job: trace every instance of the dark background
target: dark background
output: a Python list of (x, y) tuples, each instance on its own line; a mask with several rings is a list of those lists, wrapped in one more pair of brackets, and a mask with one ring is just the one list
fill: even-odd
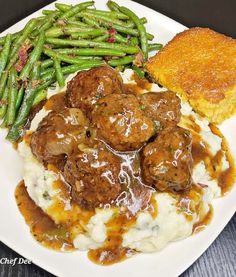
[[(135, 0), (138, 2), (166, 15), (189, 27), (196, 26), (200, 26), (209, 27), (215, 30), (236, 38), (236, 0)], [(212, 277), (232, 277), (236, 276), (236, 214), (231, 220), (224, 230), (212, 245), (181, 277), (203, 277), (207, 276)], [(0, 0), (0, 32), (26, 16), (48, 4), (54, 1), (42, 0)], [(0, 265), (0, 277), (44, 277), (52, 275), (34, 265), (18, 265), (13, 267), (6, 265)], [(0, 257), (14, 258), (20, 256), (0, 242)], [(167, 276), (158, 276), (161, 277), (169, 277)]]

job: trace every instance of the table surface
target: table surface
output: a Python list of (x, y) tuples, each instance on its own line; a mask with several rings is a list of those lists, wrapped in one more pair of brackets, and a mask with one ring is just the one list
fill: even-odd
[[(236, 8), (236, 1), (234, 0), (156, 0), (136, 0), (136, 1), (168, 16), (189, 27), (196, 26), (203, 26), (212, 28), (215, 30), (236, 38), (236, 18), (235, 14)], [(232, 219), (212, 245), (208, 249), (194, 264), (181, 275), (181, 277), (189, 277), (195, 276), (200, 277), (204, 276), (225, 277), (231, 277), (236, 276), (236, 214)], [(21, 19), (49, 3), (54, 2), (49, 0), (8, 0), (1, 3), (0, 14), (0, 32), (17, 22)], [(34, 265), (15, 265), (14, 267), (6, 265), (0, 265), (0, 277), (39, 277), (54, 276)], [(0, 257), (15, 258), (20, 257), (19, 255), (0, 242)]]

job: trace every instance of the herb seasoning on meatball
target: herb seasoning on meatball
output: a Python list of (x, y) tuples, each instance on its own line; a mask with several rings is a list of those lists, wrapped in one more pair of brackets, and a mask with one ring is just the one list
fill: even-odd
[(147, 116), (154, 120), (157, 126), (161, 129), (168, 127), (174, 126), (175, 125), (179, 122), (181, 113), (180, 112), (180, 100), (176, 94), (170, 91), (167, 91), (163, 92), (153, 92), (142, 94), (139, 99), (140, 99), (141, 105), (144, 112)]
[(72, 154), (68, 159), (65, 166), (63, 174), (65, 179), (72, 187), (72, 196), (74, 201), (81, 207), (87, 209), (92, 209), (101, 205), (110, 203), (117, 198), (121, 190), (121, 186), (119, 181), (120, 167), (120, 158), (116, 156), (105, 148), (105, 146), (98, 142), (97, 144), (94, 140), (93, 145), (86, 146), (82, 144), (78, 146), (78, 152)]
[(155, 186), (157, 190), (164, 191), (179, 191), (187, 189), (191, 186), (192, 182), (191, 178), (192, 168), (191, 141), (191, 136), (189, 131), (180, 127), (176, 126), (172, 128), (168, 128), (161, 132), (154, 141), (143, 148), (142, 155), (142, 162), (141, 162), (143, 178), (149, 184)]
[(92, 113), (92, 120), (94, 124), (97, 129), (97, 136), (106, 142), (114, 149), (120, 151), (127, 151), (139, 149), (155, 133), (155, 126), (153, 121), (148, 117), (144, 114), (137, 99), (134, 95), (130, 94), (110, 94), (100, 99), (97, 103)]
[(122, 93), (123, 89), (122, 79), (118, 72), (108, 66), (99, 66), (101, 67), (96, 67), (86, 71), (80, 71), (71, 81), (68, 85), (66, 96), (67, 97), (69, 106), (79, 108), (88, 116), (89, 116), (94, 104), (103, 96), (108, 95), (112, 93)]

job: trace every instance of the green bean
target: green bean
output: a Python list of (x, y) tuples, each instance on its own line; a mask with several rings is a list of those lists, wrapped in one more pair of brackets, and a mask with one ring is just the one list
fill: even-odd
[(111, 66), (118, 66), (128, 64), (133, 62), (134, 58), (134, 56), (132, 55), (128, 56), (126, 56), (119, 59), (115, 59), (108, 61), (108, 64)]
[(16, 105), (15, 109), (16, 107), (16, 110), (17, 112), (20, 107), (23, 99), (24, 93), (25, 92), (24, 85), (21, 85), (21, 88), (19, 90), (17, 96)]
[(138, 30), (140, 38), (141, 44), (141, 48), (144, 56), (144, 60), (147, 60), (148, 56), (148, 41), (145, 27), (144, 26), (140, 21), (140, 20), (135, 13), (134, 13), (129, 9), (125, 7), (120, 7), (119, 10), (125, 14), (130, 17), (130, 18), (135, 24)]
[(94, 1), (89, 1), (87, 2), (81, 3), (76, 5), (66, 12), (59, 18), (62, 19), (67, 19), (72, 17), (82, 10), (83, 10), (90, 6), (94, 5)]
[(60, 3), (55, 3), (55, 7), (59, 10), (63, 12), (65, 12), (69, 10), (72, 10), (70, 9), (74, 6)]
[(37, 20), (41, 22), (42, 20), (42, 22), (46, 19), (48, 15), (44, 15), (37, 17)]
[(16, 119), (14, 123), (10, 129), (7, 135), (7, 139), (11, 141), (15, 141), (19, 139), (22, 134), (22, 128), (24, 125), (26, 121), (34, 100), (38, 92), (48, 87), (48, 86), (55, 80), (51, 79), (36, 87), (32, 86), (28, 87), (24, 96), (24, 98)]
[(81, 49), (75, 48), (65, 48), (61, 49), (57, 49), (55, 52), (62, 54), (72, 54), (80, 56), (88, 55), (89, 56), (125, 56), (125, 52), (118, 50), (114, 49), (98, 48), (95, 49), (91, 48), (79, 48)]
[(39, 26), (38, 27), (38, 28), (33, 31), (32, 34), (33, 37), (36, 37), (39, 33), (44, 32), (50, 28), (51, 28), (51, 27), (56, 19), (59, 15), (59, 12), (55, 11), (57, 12), (54, 11), (53, 13), (48, 16), (45, 20), (45, 22)]
[(82, 22), (78, 21), (70, 20), (66, 20), (66, 22), (67, 24), (72, 26), (75, 27), (76, 26), (82, 28), (88, 28), (88, 25)]
[(10, 49), (12, 38), (11, 34), (8, 34), (6, 37), (3, 49), (2, 50), (0, 56), (0, 77), (2, 73), (5, 68), (9, 57)]
[[(122, 33), (134, 36), (139, 36), (139, 34), (138, 30), (130, 28), (125, 27), (120, 25), (114, 24), (112, 24), (112, 28), (113, 28), (117, 31), (121, 33)], [(99, 21), (100, 24), (105, 27), (110, 28), (111, 26), (111, 24), (107, 21)]]
[(147, 39), (151, 41), (154, 39), (154, 35), (147, 33)]
[(28, 78), (29, 72), (30, 72), (32, 68), (34, 63), (39, 59), (42, 53), (43, 47), (45, 40), (45, 36), (43, 32), (39, 34), (39, 36), (35, 47), (31, 53), (30, 54), (28, 60), (26, 64), (21, 71), (20, 76), (19, 76), (21, 80), (25, 80)]
[(147, 22), (147, 18), (146, 17), (142, 17), (141, 19), (140, 17), (140, 21), (142, 24), (146, 24)]
[(83, 11), (79, 13), (78, 12), (77, 17), (91, 17), (91, 16), (97, 20), (102, 21), (108, 22), (111, 26), (111, 22), (113, 24), (119, 25), (124, 27), (128, 27), (125, 25), (127, 24), (122, 21), (118, 19), (113, 18), (106, 15), (103, 15), (89, 12), (85, 11)]
[[(13, 33), (12, 36), (12, 40), (13, 42), (20, 33), (21, 35), (21, 30), (20, 32)], [(4, 45), (6, 38), (6, 36), (2, 37), (0, 37), (0, 45)]]
[(0, 98), (1, 100), (4, 94), (4, 92), (7, 82), (8, 76), (8, 72), (6, 71), (4, 71), (1, 76), (0, 81)]
[(98, 22), (97, 21), (90, 17), (84, 16), (86, 17), (83, 17), (84, 22), (89, 25), (95, 27), (99, 28), (100, 26)]
[(65, 46), (85, 47), (92, 47), (105, 48), (119, 50), (126, 53), (130, 54), (134, 54), (138, 52), (139, 51), (138, 47), (131, 46), (127, 45), (114, 43), (98, 42), (93, 41), (89, 40), (75, 40), (63, 39), (47, 38), (46, 41), (51, 44)]
[[(127, 26), (116, 25), (118, 24), (112, 24), (112, 27), (117, 31), (121, 33), (122, 33), (134, 36), (139, 36), (139, 34), (138, 30), (126, 27)], [(110, 22), (106, 21), (99, 21), (98, 23), (103, 26), (107, 28), (110, 28), (111, 26)], [(147, 36), (148, 40), (153, 40), (154, 36), (151, 34), (147, 33)]]
[(14, 42), (13, 47), (11, 51), (10, 58), (11, 59), (7, 67), (7, 69), (10, 69), (17, 59), (18, 53), (17, 53), (19, 49), (22, 44), (33, 30), (36, 26), (37, 24), (37, 20), (35, 19), (33, 19), (28, 22), (23, 30), (22, 34), (18, 37), (18, 39)]
[(8, 84), (4, 89), (1, 101), (0, 104), (1, 102), (0, 109), (0, 118), (3, 118), (5, 115), (7, 111), (8, 101)]
[[(82, 64), (78, 65), (76, 64), (68, 66), (62, 67), (62, 73), (65, 75), (67, 75), (78, 71), (81, 70), (97, 66), (100, 66), (106, 64), (102, 61), (98, 61), (94, 60), (92, 61), (87, 61)], [(48, 69), (47, 72), (45, 72), (41, 78), (43, 81), (47, 81), (51, 79), (55, 76), (55, 70), (53, 69)]]
[[(132, 21), (127, 21), (126, 26), (126, 27), (131, 28), (132, 28), (136, 27), (135, 23)], [(147, 23), (147, 19), (144, 17), (142, 18), (140, 18), (140, 22), (143, 24), (146, 24)]]
[(135, 46), (137, 46), (139, 43), (139, 41), (137, 37), (131, 37), (130, 40), (130, 45)]
[[(76, 57), (77, 61), (75, 64), (76, 64), (80, 63), (78, 62), (80, 59), (81, 63), (85, 61), (94, 60), (101, 60), (102, 58), (103, 57), (93, 56), (78, 56), (80, 57)], [(48, 60), (44, 60), (41, 64), (42, 73), (44, 70), (45, 69), (46, 69), (52, 66), (53, 64), (53, 60), (51, 59), (46, 59)]]
[(35, 82), (38, 82), (40, 79), (41, 63), (42, 62), (39, 61), (35, 62), (30, 74), (29, 79), (29, 85), (27, 86), (35, 86)]
[(107, 2), (107, 4), (108, 8), (112, 11), (119, 11), (119, 7), (121, 7), (116, 3), (110, 0)]
[(50, 67), (50, 68), (45, 69), (41, 71), (40, 78), (41, 80), (46, 81), (54, 77), (55, 70), (54, 67)]
[(6, 116), (6, 125), (12, 125), (14, 122), (16, 114), (16, 106), (18, 90), (17, 85), (18, 87), (17, 80), (17, 73), (15, 68), (13, 67), (12, 67), (9, 72), (9, 85), (8, 90), (9, 88), (8, 97), (8, 106)]
[(35, 18), (33, 19), (31, 19), (25, 26), (21, 35), (14, 43), (13, 48), (12, 48), (10, 57), (12, 58), (17, 52), (21, 45), (26, 39), (36, 26), (38, 22), (37, 21)]
[(53, 10), (44, 10), (43, 9), (42, 14), (48, 16), (46, 15), (50, 15), (55, 11)]
[(45, 36), (48, 37), (56, 38), (57, 37), (66, 35), (70, 35), (74, 33), (76, 33), (88, 31), (92, 31), (95, 29), (93, 28), (83, 27), (79, 27), (67, 25), (68, 26), (53, 27), (49, 29), (45, 32)]
[(106, 33), (105, 35), (97, 37), (94, 39), (93, 40), (93, 41), (98, 42), (105, 42), (109, 37), (108, 33), (107, 35)]
[(48, 60), (44, 60), (41, 64), (41, 69), (44, 69), (49, 67), (53, 65), (53, 60), (51, 59), (46, 59)]
[(84, 11), (91, 13), (92, 15), (94, 14), (107, 16), (111, 18), (117, 19), (121, 19), (124, 20), (129, 19), (129, 17), (122, 13), (118, 11), (107, 11), (103, 10), (91, 9), (87, 9)]
[(6, 115), (3, 119), (3, 120), (0, 125), (0, 128), (7, 128)]
[(159, 50), (163, 47), (163, 45), (158, 43), (154, 43), (152, 44), (148, 44), (148, 51), (152, 51)]
[(109, 40), (109, 36), (111, 39), (113, 38), (114, 42), (123, 43), (125, 44), (128, 43), (128, 39), (117, 33), (111, 36), (111, 37), (108, 35), (110, 34), (106, 34), (102, 36), (98, 37), (98, 39), (93, 39), (93, 41), (101, 42)]
[(128, 39), (117, 33), (114, 35), (115, 42), (124, 43), (126, 43), (124, 44), (128, 43)]
[(143, 79), (145, 75), (144, 71), (135, 65), (133, 65), (132, 68), (135, 72), (137, 75), (139, 79)]
[(42, 90), (38, 92), (35, 97), (32, 105), (33, 107), (40, 103), (42, 101), (46, 99), (47, 95), (47, 91), (46, 90)]
[(64, 77), (62, 71), (60, 63), (58, 59), (56, 58), (54, 58), (54, 66), (56, 78), (58, 83), (60, 87), (64, 87), (65, 83)]
[(52, 50), (48, 48), (44, 48), (43, 52), (48, 56), (55, 59), (56, 58), (64, 62), (71, 64), (80, 64), (85, 62), (83, 58), (82, 60), (80, 57), (73, 57), (66, 55), (64, 55), (58, 52)]
[(100, 36), (106, 33), (107, 32), (101, 29), (95, 29), (91, 31), (87, 31), (76, 33), (72, 33), (71, 36), (72, 39), (85, 38), (92, 38)]

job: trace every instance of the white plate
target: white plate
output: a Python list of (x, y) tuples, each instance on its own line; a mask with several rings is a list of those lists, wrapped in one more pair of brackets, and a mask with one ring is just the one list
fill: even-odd
[[(1, 241), (20, 254), (46, 270), (58, 276), (78, 276), (82, 277), (87, 276), (105, 277), (132, 276), (138, 277), (149, 276), (176, 276), (180, 274), (190, 266), (211, 244), (223, 229), (233, 215), (236, 210), (236, 186), (226, 197), (214, 200), (214, 216), (210, 225), (202, 232), (187, 239), (169, 244), (166, 248), (157, 253), (147, 254), (139, 254), (123, 262), (106, 267), (96, 265), (89, 261), (86, 256), (86, 252), (62, 253), (56, 252), (45, 248), (36, 242), (31, 235), (28, 227), (25, 223), (23, 218), (19, 212), (14, 199), (14, 191), (17, 184), (21, 179), (22, 162), (16, 152), (9, 143), (4, 140), (5, 132), (0, 129), (0, 237)], [(141, 17), (145, 16), (148, 20), (147, 28), (149, 32), (154, 34), (158, 42), (165, 43), (169, 40), (177, 33), (185, 29), (185, 27), (161, 14), (134, 2), (123, 0), (118, 0), (119, 4), (129, 7)], [(236, 116), (224, 122), (221, 128), (229, 143), (236, 158)], [(15, 32), (23, 27), (30, 18), (40, 14), (40, 12), (36, 12), (4, 32)], [(106, 0), (97, 0), (96, 7), (104, 10)], [(63, 1), (74, 4), (80, 2), (75, 0)], [(53, 7), (53, 5), (49, 5), (47, 8)]]

